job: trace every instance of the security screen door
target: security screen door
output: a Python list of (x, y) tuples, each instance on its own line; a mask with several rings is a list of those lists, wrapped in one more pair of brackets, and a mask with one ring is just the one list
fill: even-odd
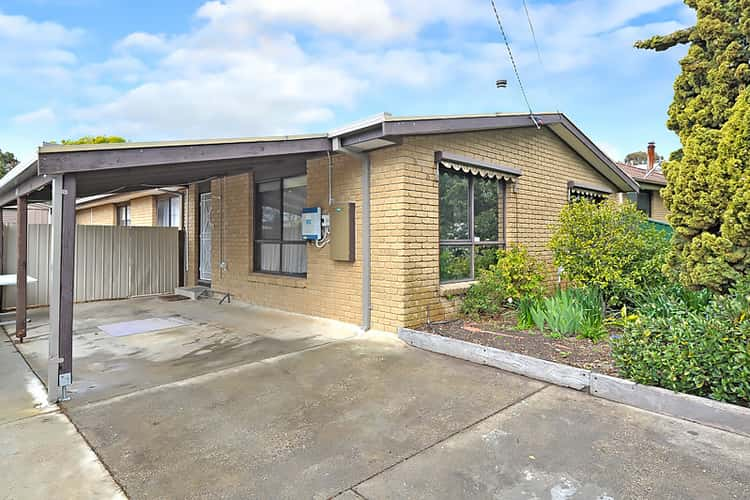
[(211, 192), (200, 194), (200, 227), (199, 270), (199, 277), (200, 281), (211, 282), (211, 215)]

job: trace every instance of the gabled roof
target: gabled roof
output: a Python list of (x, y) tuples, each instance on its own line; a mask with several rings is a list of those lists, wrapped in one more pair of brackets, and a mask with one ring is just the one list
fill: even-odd
[(667, 181), (661, 169), (648, 169), (647, 165), (633, 165), (619, 162), (617, 163), (618, 167), (640, 184), (647, 184), (661, 186), (667, 186)]
[(440, 134), (516, 128), (546, 128), (558, 137), (621, 191), (638, 191), (638, 184), (584, 134), (563, 113), (503, 113), (462, 115), (397, 117), (384, 113), (326, 134), (228, 139), (85, 145), (45, 145), (39, 148), (37, 158), (15, 168), (0, 180), (0, 206), (7, 204), (20, 195), (32, 193), (40, 200), (49, 195), (49, 184), (53, 175), (72, 173), (76, 176), (79, 197), (115, 191), (136, 191), (148, 187), (182, 185), (254, 170), (264, 170), (278, 173), (283, 170), (298, 169), (305, 161), (344, 149), (365, 152), (399, 143), (404, 136)]

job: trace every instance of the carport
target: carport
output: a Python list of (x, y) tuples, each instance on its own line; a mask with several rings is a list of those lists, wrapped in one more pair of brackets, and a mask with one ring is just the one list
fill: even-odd
[[(72, 359), (75, 241), (75, 205), (77, 197), (134, 191), (165, 186), (184, 185), (250, 172), (270, 172), (281, 175), (287, 170), (300, 168), (307, 160), (325, 156), (333, 151), (341, 151), (358, 157), (363, 161), (362, 192), (368, 194), (363, 197), (363, 257), (364, 275), (369, 275), (369, 158), (358, 150), (350, 149), (338, 138), (331, 140), (328, 135), (309, 135), (242, 139), (87, 145), (77, 146), (45, 145), (39, 148), (37, 157), (16, 167), (0, 180), (0, 207), (15, 204), (18, 208), (18, 239), (16, 333), (18, 342), (22, 342), (26, 332), (27, 313), (26, 309), (27, 203), (45, 201), (52, 203), (52, 246), (50, 268), (48, 394), (51, 403), (66, 397), (66, 387), (72, 383), (73, 370)], [(369, 311), (369, 278), (363, 277), (363, 307)], [(369, 321), (365, 318), (363, 328), (367, 328)]]

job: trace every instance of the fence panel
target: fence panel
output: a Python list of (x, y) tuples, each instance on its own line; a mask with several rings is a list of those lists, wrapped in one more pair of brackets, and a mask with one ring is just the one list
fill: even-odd
[[(115, 299), (172, 292), (179, 282), (179, 259), (178, 230), (174, 228), (95, 226), (77, 226), (76, 231), (75, 296), (76, 302)], [(47, 305), (49, 292), (49, 265), (51, 245), (51, 225), (29, 225), (28, 238), (28, 273), (39, 281), (28, 286), (28, 305)], [(17, 253), (16, 249), (17, 229), (16, 225), (5, 225), (3, 274), (15, 274)], [(15, 307), (15, 287), (6, 287), (3, 294), (3, 308)]]

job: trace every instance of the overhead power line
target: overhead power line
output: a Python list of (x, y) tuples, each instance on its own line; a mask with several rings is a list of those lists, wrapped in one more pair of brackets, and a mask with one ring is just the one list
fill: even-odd
[(504, 29), (494, 0), (490, 0), (495, 16), (499, 28), (505, 43), (509, 57), (511, 63), (523, 97), (529, 112), (530, 117), (537, 127), (539, 127), (539, 125), (535, 118), (523, 84), (520, 75), (508, 38)]
[(533, 24), (526, 0), (523, 0), (523, 4), (525, 12), (529, 26), (532, 37), (534, 42), (540, 65), (544, 66), (542, 59), (540, 48), (538, 43)]

